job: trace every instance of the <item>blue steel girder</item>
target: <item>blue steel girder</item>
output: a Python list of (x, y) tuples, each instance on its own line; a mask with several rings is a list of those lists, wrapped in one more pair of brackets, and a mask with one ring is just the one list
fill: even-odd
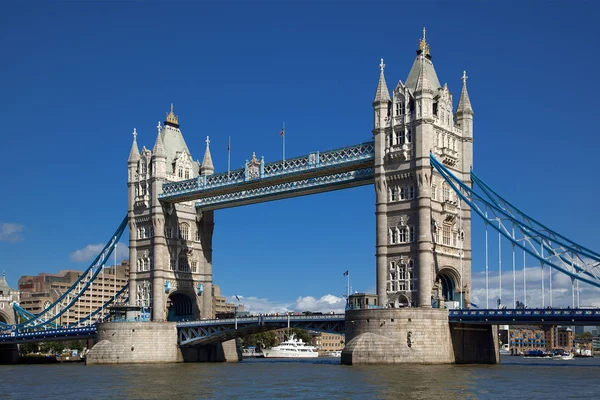
[(76, 340), (96, 337), (95, 336), (97, 332), (95, 324), (85, 327), (39, 330), (20, 332), (14, 332), (0, 334), (0, 343), (4, 344), (37, 342), (67, 340)]
[[(217, 343), (244, 336), (265, 331), (286, 328), (288, 324), (288, 316), (258, 316), (233, 319), (192, 321), (177, 324), (178, 332), (178, 341), (180, 346), (203, 345)], [(319, 316), (290, 316), (289, 327), (329, 333), (343, 333), (345, 328), (344, 314), (328, 314)]]
[(600, 309), (457, 309), (449, 311), (449, 323), (456, 323), (483, 324), (494, 325), (503, 324), (520, 325), (592, 325), (596, 325), (600, 324)]
[(203, 198), (196, 201), (196, 207), (205, 210), (209, 210), (223, 208), (229, 208), (243, 205), (294, 197), (372, 184), (374, 176), (374, 168), (363, 168), (363, 169), (310, 178), (271, 185), (267, 185), (251, 189), (232, 192)]
[(596, 287), (600, 287), (600, 258), (590, 251), (581, 246), (574, 246), (572, 242), (559, 235), (550, 234), (548, 229), (540, 224), (531, 224), (532, 220), (516, 209), (512, 208), (504, 199), (498, 200), (493, 198), (489, 188), (481, 186), (478, 179), (474, 179), (474, 185), (472, 189), (458, 178), (432, 155), (430, 159), (432, 166), (455, 192), (463, 203), (463, 207), (469, 207), (485, 221), (486, 227), (490, 226), (508, 240), (515, 248), (519, 248), (539, 261), (542, 265), (546, 265), (568, 276), (573, 280), (579, 280), (590, 284)]
[(374, 162), (374, 142), (366, 142), (360, 144), (324, 152), (316, 152), (296, 158), (265, 164), (263, 160), (259, 161), (255, 159), (246, 163), (244, 168), (237, 170), (175, 182), (168, 182), (163, 184), (163, 192), (158, 196), (161, 201), (174, 203), (222, 196), (237, 192), (247, 191), (291, 183), (305, 181), (321, 177), (333, 176), (372, 167)]

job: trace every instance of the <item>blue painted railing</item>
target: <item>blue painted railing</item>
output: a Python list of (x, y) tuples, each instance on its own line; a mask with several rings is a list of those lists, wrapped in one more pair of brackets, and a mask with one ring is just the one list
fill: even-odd
[(374, 160), (374, 142), (366, 142), (360, 144), (324, 152), (314, 152), (300, 157), (265, 164), (263, 158), (259, 159), (254, 158), (246, 162), (244, 168), (232, 171), (175, 182), (168, 182), (163, 184), (163, 192), (158, 198), (164, 200), (174, 200), (178, 198), (189, 196), (203, 192), (259, 180), (275, 180), (284, 176), (291, 176), (308, 172), (313, 172)]
[(600, 309), (456, 309), (454, 310), (449, 310), (449, 321), (454, 323), (459, 322), (489, 324), (549, 324), (588, 325), (596, 325), (600, 324)]

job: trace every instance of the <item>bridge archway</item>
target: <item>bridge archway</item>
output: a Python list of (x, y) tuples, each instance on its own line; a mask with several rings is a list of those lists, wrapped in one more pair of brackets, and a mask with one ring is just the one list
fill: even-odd
[(10, 318), (2, 311), (0, 311), (0, 322), (5, 323), (10, 323), (12, 322)]
[(181, 291), (176, 291), (169, 295), (166, 306), (167, 306), (167, 321), (189, 321), (197, 318), (196, 313), (195, 299), (188, 293)]
[(453, 268), (449, 267), (445, 267), (440, 269), (437, 275), (436, 280), (436, 286), (438, 291), (437, 295), (440, 300), (442, 299), (447, 302), (452, 302), (460, 300), (460, 292), (459, 287), (460, 277), (458, 273)]

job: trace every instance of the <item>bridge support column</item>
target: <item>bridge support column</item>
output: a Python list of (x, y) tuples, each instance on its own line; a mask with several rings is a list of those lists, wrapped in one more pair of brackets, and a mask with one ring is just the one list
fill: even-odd
[(3, 345), (0, 345), (0, 364), (14, 364), (19, 361), (19, 357), (18, 346), (15, 344), (7, 344)]
[(238, 349), (237, 343), (235, 339), (220, 343), (208, 345), (200, 346), (181, 347), (181, 351), (184, 362), (237, 362), (241, 360), (241, 354)]
[(449, 364), (455, 362), (447, 311), (438, 309), (406, 308), (378, 309), (347, 311), (345, 320), (346, 338), (347, 344), (342, 353), (342, 363), (347, 365), (362, 364)]
[(498, 327), (494, 325), (456, 323), (451, 325), (451, 334), (456, 363), (496, 364), (500, 362), (498, 335)]

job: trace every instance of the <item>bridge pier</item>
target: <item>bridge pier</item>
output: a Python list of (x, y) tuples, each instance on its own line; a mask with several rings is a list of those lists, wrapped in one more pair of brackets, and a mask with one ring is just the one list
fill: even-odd
[(19, 361), (19, 357), (18, 346), (17, 344), (5, 344), (0, 346), (0, 364), (15, 364)]
[(97, 325), (97, 343), (90, 350), (86, 356), (86, 364), (90, 365), (99, 364), (144, 363), (210, 362), (238, 362), (241, 358), (237, 351), (235, 340), (231, 340), (226, 342), (194, 347), (180, 347), (178, 344), (177, 327), (175, 322), (110, 322)]
[(347, 346), (342, 352), (342, 364), (352, 365), (359, 364), (441, 364), (464, 363), (499, 363), (497, 337), (493, 328), (488, 326), (470, 326), (466, 324), (449, 325), (448, 311), (444, 309), (391, 308), (387, 309), (347, 310), (345, 320)]

